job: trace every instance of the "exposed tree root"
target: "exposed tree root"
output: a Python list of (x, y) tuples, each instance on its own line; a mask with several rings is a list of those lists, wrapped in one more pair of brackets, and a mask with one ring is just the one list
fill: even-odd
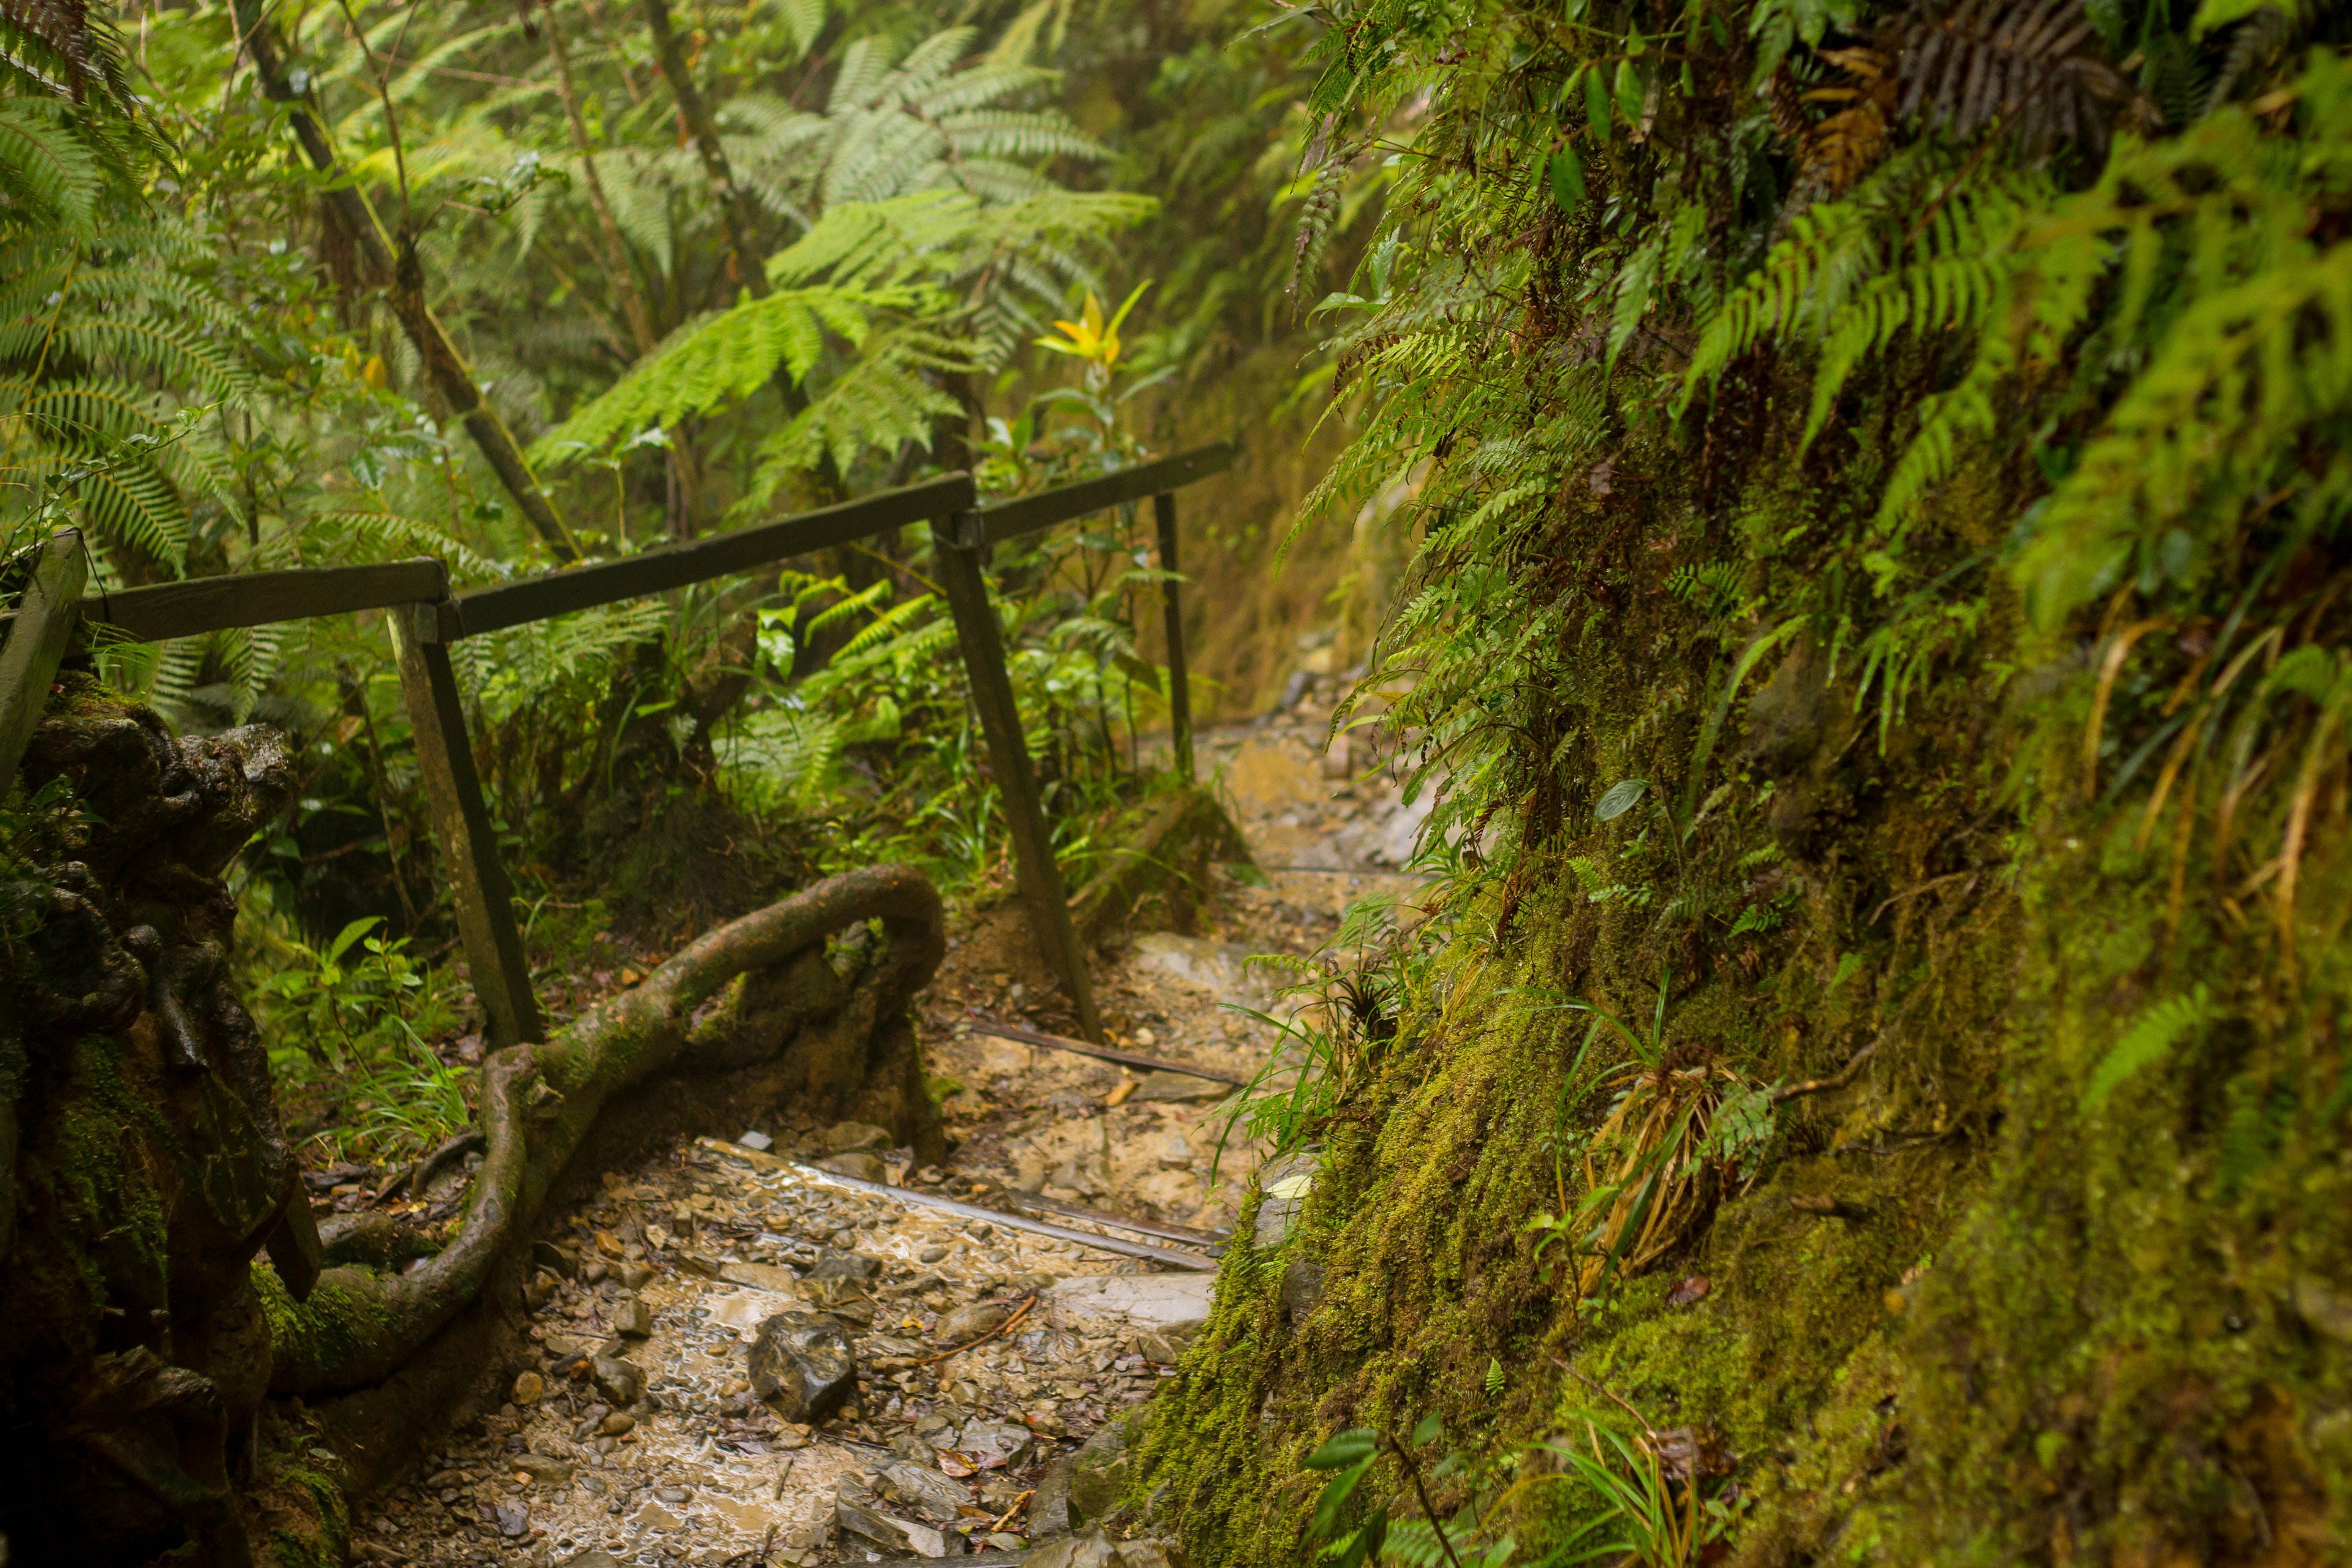
[[(386, 1380), (484, 1289), (499, 1257), (523, 1238), (554, 1183), (612, 1097), (673, 1065), (733, 1065), (779, 1051), (813, 1014), (830, 1011), (835, 1044), (856, 1048), (904, 1026), (905, 1006), (945, 954), (941, 901), (927, 878), (906, 867), (876, 867), (841, 875), (709, 932), (676, 954), (636, 988), (594, 1007), (547, 1044), (502, 1050), (486, 1064), (478, 1115), (488, 1146), (457, 1237), (410, 1273), (381, 1274), (350, 1265), (325, 1269), (308, 1299), (298, 1304), (274, 1280), (264, 1286), (272, 1323), (272, 1394), (310, 1394), (362, 1389)], [(882, 948), (840, 1007), (824, 1009), (808, 960), (821, 963), (827, 936), (878, 920)], [(923, 1145), (938, 1138), (927, 1101), (918, 1084), (896, 1096), (895, 1131)], [(815, 1063), (836, 1096), (856, 1092), (865, 1062)]]

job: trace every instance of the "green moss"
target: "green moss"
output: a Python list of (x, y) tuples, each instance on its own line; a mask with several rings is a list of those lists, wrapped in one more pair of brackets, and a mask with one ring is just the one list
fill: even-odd
[(299, 1389), (331, 1384), (336, 1369), (359, 1365), (363, 1352), (372, 1352), (399, 1326), (396, 1317), (375, 1294), (354, 1288), (361, 1272), (345, 1267), (324, 1271), (306, 1300), (297, 1303), (267, 1261), (257, 1259), (250, 1268), (254, 1285), (271, 1332), (273, 1389)]
[(279, 1512), (294, 1514), (294, 1521), (277, 1525), (270, 1532), (270, 1550), (278, 1568), (340, 1568), (347, 1560), (351, 1523), (349, 1506), (339, 1485), (330, 1476), (299, 1462), (287, 1462), (278, 1470), (272, 1492)]

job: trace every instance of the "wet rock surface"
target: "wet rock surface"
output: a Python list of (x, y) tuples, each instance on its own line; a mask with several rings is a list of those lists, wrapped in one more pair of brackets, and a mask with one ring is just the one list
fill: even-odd
[[(698, 1140), (602, 1175), (600, 1193), (541, 1235), (529, 1287), (530, 1360), (500, 1372), (502, 1391), (526, 1372), (541, 1379), (536, 1402), (509, 1401), (459, 1430), (405, 1482), (363, 1502), (353, 1523), (353, 1561), (591, 1568), (898, 1562), (945, 1555), (1048, 1568), (1177, 1568), (1174, 1544), (1085, 1532), (1112, 1509), (1127, 1479), (1127, 1421), (1160, 1384), (1207, 1314), (1213, 1278), (908, 1202), (920, 1192), (1013, 1214), (1023, 1194), (1205, 1233), (1229, 1226), (1259, 1161), (1237, 1135), (1217, 1154), (1223, 1084), (1137, 1070), (972, 1033), (980, 1016), (1071, 1033), (1047, 989), (976, 936), (969, 921), (917, 1016), (930, 1074), (948, 1082), (949, 1158), (925, 1166), (877, 1128), (775, 1117), (736, 1142)], [(1197, 932), (1150, 934), (1096, 975), (1106, 1022), (1128, 1048), (1229, 1072), (1256, 1070), (1273, 1031), (1226, 1005), (1282, 1010), (1248, 953), (1308, 953), (1329, 941), (1348, 903), (1414, 885), (1357, 852), (1324, 852), (1343, 829), (1368, 846), (1399, 814), (1392, 791), (1331, 778), (1305, 727), (1278, 725), (1207, 738), (1202, 772), (1222, 763), (1270, 887), (1221, 878)], [(801, 1404), (761, 1391), (799, 1381)], [(843, 1175), (886, 1183), (890, 1194), (851, 1186)], [(1285, 870), (1319, 858), (1338, 870)], [(1032, 1216), (1088, 1228), (1063, 1212)]]
[(788, 1422), (804, 1423), (825, 1419), (839, 1410), (856, 1390), (857, 1366), (845, 1324), (830, 1315), (786, 1310), (765, 1320), (756, 1331), (749, 1357), (751, 1392)]

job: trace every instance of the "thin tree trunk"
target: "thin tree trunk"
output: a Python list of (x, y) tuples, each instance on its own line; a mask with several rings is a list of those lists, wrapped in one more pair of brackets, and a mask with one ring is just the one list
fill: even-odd
[(751, 192), (736, 184), (711, 110), (694, 79), (680, 40), (671, 28), (667, 0), (640, 0), (661, 70), (724, 213), (730, 246), (726, 270), (730, 280), (750, 289), (754, 298), (764, 298), (771, 291), (761, 258), (754, 253), (753, 241), (757, 227), (756, 204)]
[[(650, 355), (659, 342), (632, 268), (625, 244), (614, 218), (580, 107), (563, 34), (551, 5), (542, 19), (558, 71), (558, 86), (604, 249), (606, 266), (638, 356)], [(681, 431), (671, 431), (666, 463), (669, 483), (667, 510), (672, 532), (681, 537), (691, 536), (701, 503), (699, 463)]]
[[(730, 249), (726, 260), (727, 276), (759, 300), (771, 292), (762, 258), (757, 251), (758, 209), (753, 193), (735, 180), (711, 108), (696, 83), (680, 39), (671, 27), (667, 0), (640, 0), (659, 66), (725, 216)], [(809, 405), (806, 395), (780, 364), (772, 379), (788, 418), (795, 417)], [(818, 486), (826, 500), (845, 498), (845, 483), (829, 451), (819, 454)]]
[[(338, 180), (320, 196), (327, 209), (387, 283), (386, 299), (420, 356), (433, 387), (464, 425), (495, 474), (531, 526), (562, 562), (576, 560), (579, 550), (553, 501), (536, 479), (513, 436), (497, 412), (485, 402), (468, 366), (426, 302), (422, 268), (411, 238), (404, 235), (396, 248), (362, 191)], [(289, 120), (313, 168), (331, 176), (341, 174), (322, 128), (290, 86), (275, 32), (264, 16), (261, 0), (235, 0), (235, 18), (268, 98), (296, 105)]]
[(590, 203), (596, 218), (613, 288), (638, 354), (651, 353), (658, 341), (629, 262), (625, 242), (613, 215), (581, 110), (562, 29), (551, 9), (542, 20), (558, 71), (558, 87), (575, 147), (581, 159)]

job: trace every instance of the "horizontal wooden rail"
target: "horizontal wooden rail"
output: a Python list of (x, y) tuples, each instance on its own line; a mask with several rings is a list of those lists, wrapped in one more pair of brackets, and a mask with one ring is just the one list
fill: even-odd
[(430, 557), (375, 564), (243, 573), (84, 595), (83, 619), (103, 624), (136, 641), (160, 641), (215, 631), (437, 600), (447, 595), (447, 573), (443, 562)]
[(1093, 479), (977, 508), (981, 537), (965, 542), (994, 544), (1129, 502), (1167, 492), (1230, 468), (1238, 452), (1234, 442), (1220, 442)]
[(848, 542), (909, 523), (949, 516), (970, 508), (976, 495), (970, 475), (960, 473), (707, 539), (661, 547), (625, 558), (460, 593), (454, 601), (455, 616), (444, 616), (440, 631), (444, 641), (470, 637), (567, 613), (632, 599), (780, 563), (791, 557)]

